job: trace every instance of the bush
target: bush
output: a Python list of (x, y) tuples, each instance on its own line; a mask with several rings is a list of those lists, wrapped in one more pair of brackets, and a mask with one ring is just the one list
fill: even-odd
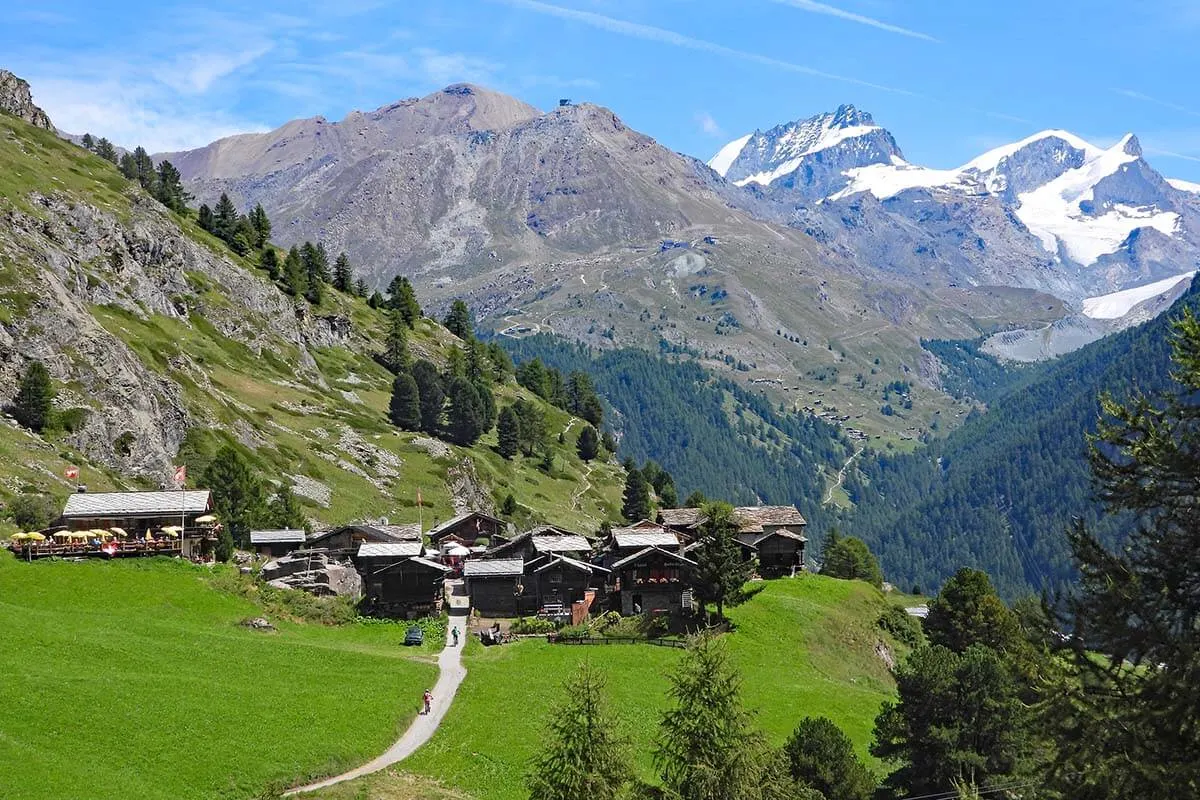
[(510, 627), (510, 633), (517, 635), (538, 635), (552, 633), (558, 629), (558, 625), (550, 620), (535, 618), (528, 618), (522, 617), (515, 621)]
[(4, 514), (23, 531), (31, 531), (44, 529), (55, 519), (59, 516), (59, 504), (56, 499), (48, 495), (27, 493), (17, 496), (9, 502)]
[(558, 631), (558, 636), (562, 638), (586, 638), (592, 636), (593, 632), (589, 623), (585, 622), (578, 625), (565, 626)]
[(924, 633), (919, 619), (908, 614), (903, 608), (896, 606), (889, 606), (881, 615), (878, 620), (879, 627), (890, 634), (897, 640), (912, 647), (918, 647), (924, 643), (925, 639)]

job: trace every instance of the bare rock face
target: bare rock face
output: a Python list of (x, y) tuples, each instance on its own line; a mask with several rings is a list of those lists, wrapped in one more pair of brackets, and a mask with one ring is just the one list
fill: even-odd
[(37, 127), (49, 130), (54, 130), (54, 126), (45, 112), (33, 103), (29, 83), (8, 71), (0, 68), (0, 111), (11, 114)]

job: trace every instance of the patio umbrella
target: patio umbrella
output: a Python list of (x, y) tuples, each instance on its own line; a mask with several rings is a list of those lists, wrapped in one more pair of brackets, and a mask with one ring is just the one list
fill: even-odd
[(126, 538), (128, 534), (123, 528), (119, 527), (113, 527), (109, 529), (112, 534), (120, 538)]
[(217, 516), (210, 514), (206, 514), (195, 519), (195, 522), (201, 524), (209, 524), (217, 522)]
[(463, 557), (469, 555), (471, 551), (467, 548), (461, 545), (456, 545), (447, 551), (447, 555), (454, 557)]
[(10, 540), (15, 541), (24, 541), (28, 538), (28, 534), (21, 532), (10, 535)]
[(164, 528), (160, 531), (171, 538), (179, 538), (179, 530), (175, 526), (170, 528)]
[(59, 539), (64, 539), (71, 538), (72, 533), (64, 530), (65, 531), (57, 531), (52, 534), (54, 538)]
[(164, 526), (160, 529), (162, 532), (170, 534), (174, 533), (176, 534), (180, 532), (181, 528), (178, 526), (170, 525), (172, 526)]
[(45, 541), (46, 536), (38, 532), (30, 532), (25, 534), (27, 539), (33, 541)]

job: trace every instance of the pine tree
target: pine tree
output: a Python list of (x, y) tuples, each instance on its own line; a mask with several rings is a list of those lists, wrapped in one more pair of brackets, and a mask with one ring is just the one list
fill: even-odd
[(439, 435), (441, 431), (441, 419), (445, 402), (445, 396), (440, 376), (435, 366), (427, 360), (422, 359), (415, 362), (412, 367), (411, 373), (417, 385), (420, 400), (421, 418), (421, 430), (432, 435)]
[(420, 397), (417, 384), (413, 377), (405, 371), (396, 376), (393, 382), (391, 398), (389, 408), (389, 416), (391, 423), (402, 430), (411, 431), (418, 431), (421, 427), (421, 410)]
[(12, 405), (12, 414), (18, 423), (34, 432), (41, 432), (47, 427), (52, 417), (52, 405), (55, 393), (50, 374), (42, 362), (34, 360), (29, 363), (21, 379), (18, 391)]
[(116, 149), (108, 139), (101, 137), (96, 143), (95, 151), (97, 155), (113, 164), (118, 164), (118, 155)]
[(565, 696), (551, 711), (547, 729), (527, 780), (530, 800), (618, 800), (634, 773), (627, 745), (618, 732), (616, 720), (611, 713), (604, 695), (606, 682), (602, 673), (585, 661), (565, 684)]
[(451, 442), (465, 446), (473, 444), (483, 432), (483, 410), (480, 406), (479, 396), (474, 387), (465, 377), (455, 377), (449, 383), (446, 391), (448, 403), (446, 433)]
[(138, 145), (133, 152), (133, 159), (136, 170), (136, 179), (143, 188), (149, 190), (153, 187), (156, 177), (155, 167), (152, 159), (146, 150), (142, 147)]
[(979, 570), (963, 567), (949, 580), (929, 606), (929, 612), (923, 626), (931, 644), (939, 644), (961, 654), (972, 644), (981, 644), (1001, 653), (1017, 654), (1027, 646), (1017, 617), (1003, 602), (996, 593), (987, 574)]
[(411, 329), (416, 323), (420, 318), (422, 313), (412, 285), (407, 277), (396, 275), (388, 286), (388, 305), (393, 309), (399, 311)]
[(368, 298), (368, 286), (363, 278), (360, 277), (355, 280), (354, 287), (354, 291), (355, 295), (361, 298)]
[(198, 210), (197, 222), (200, 228), (206, 232), (213, 233), (215, 228), (215, 219), (211, 208), (206, 204), (201, 204)]
[(236, 547), (232, 534), (228, 527), (222, 527), (218, 534), (218, 538), (214, 550), (214, 557), (216, 561), (223, 563), (227, 563), (232, 560)]
[(248, 216), (249, 221), (254, 233), (253, 245), (255, 249), (260, 249), (266, 246), (270, 240), (272, 226), (265, 210), (259, 202), (251, 211)]
[(201, 483), (212, 491), (214, 511), (239, 546), (249, 546), (249, 531), (262, 522), (265, 512), (265, 498), (262, 483), (250, 464), (237, 448), (231, 445), (225, 445), (216, 453), (203, 474)]
[(611, 454), (615, 454), (617, 450), (617, 443), (611, 431), (605, 430), (602, 435), (601, 442), (606, 451)]
[(519, 398), (511, 407), (518, 420), (518, 439), (521, 450), (526, 456), (532, 456), (535, 452), (546, 449), (546, 438), (547, 432), (544, 412), (535, 404)]
[(497, 424), (498, 446), (498, 453), (507, 460), (511, 460), (519, 451), (520, 443), (520, 424), (518, 416), (511, 405), (504, 407), (499, 413)]
[(334, 286), (337, 290), (347, 294), (352, 293), (354, 285), (353, 272), (348, 257), (343, 251), (338, 256), (335, 262), (334, 269)]
[(261, 253), (259, 261), (260, 267), (265, 270), (271, 279), (276, 281), (280, 276), (280, 266), (277, 253), (273, 247), (266, 247)]
[(213, 222), (212, 233), (228, 244), (232, 242), (240, 216), (236, 208), (226, 193), (222, 193), (213, 209)]
[(285, 259), (282, 273), (283, 283), (288, 293), (295, 297), (303, 297), (308, 289), (307, 275), (297, 247), (293, 246), (289, 251)]
[(822, 555), (821, 574), (837, 578), (851, 580), (863, 580), (878, 588), (882, 586), (883, 576), (876, 558), (862, 540), (852, 537), (840, 537), (834, 528), (825, 544)]
[(468, 341), (474, 338), (474, 325), (471, 313), (466, 304), (461, 300), (457, 299), (452, 302), (451, 307), (443, 321), (443, 325), (453, 334), (464, 341)]
[(761, 735), (751, 726), (751, 717), (741, 703), (741, 680), (729, 659), (723, 643), (715, 637), (701, 636), (694, 640), (670, 679), (669, 695), (674, 705), (663, 716), (654, 755), (668, 797), (678, 800), (757, 800), (761, 799), (762, 753), (766, 749)]
[(380, 359), (385, 366), (394, 373), (400, 373), (408, 368), (409, 360), (407, 333), (407, 327), (398, 312), (388, 312), (388, 326), (385, 337), (385, 344), (384, 351)]
[(163, 160), (158, 166), (154, 189), (155, 196), (164, 206), (177, 213), (185, 213), (190, 196), (183, 188), (179, 171), (169, 161)]
[(291, 488), (284, 482), (276, 490), (271, 500), (267, 511), (268, 523), (272, 528), (296, 530), (307, 528), (307, 521), (302, 508)]
[(702, 610), (709, 603), (716, 604), (717, 618), (723, 618), (725, 605), (738, 602), (742, 595), (743, 586), (751, 577), (752, 565), (743, 558), (741, 547), (735, 538), (739, 529), (732, 506), (722, 501), (705, 505), (702, 510), (703, 521), (698, 532), (699, 547), (693, 551), (697, 565), (694, 571), (693, 590), (697, 602)]
[(876, 782), (869, 769), (860, 761), (848, 736), (830, 720), (824, 717), (804, 717), (786, 742), (784, 752), (792, 778), (818, 791), (822, 797), (840, 800), (872, 800)]
[(91, 134), (86, 132), (82, 137), (81, 144), (86, 150), (91, 151), (95, 150), (95, 143)]
[(650, 503), (650, 487), (644, 476), (640, 470), (634, 468), (628, 470), (623, 495), (622, 517), (629, 522), (633, 523), (649, 517), (651, 512)]
[(586, 462), (590, 462), (598, 456), (599, 452), (599, 438), (594, 428), (590, 425), (585, 425), (579, 435), (576, 446), (579, 457)]
[(257, 234), (249, 218), (245, 216), (239, 216), (234, 228), (233, 235), (229, 243), (232, 250), (240, 255), (247, 255), (256, 249)]
[(127, 152), (120, 156), (119, 163), (119, 170), (125, 178), (132, 181), (137, 179), (138, 169), (136, 161), (131, 153)]
[(506, 495), (501, 507), (501, 515), (505, 517), (512, 517), (518, 511), (518, 505), (514, 496), (511, 492)]
[(495, 397), (490, 387), (481, 380), (472, 383), (478, 397), (481, 419), (481, 433), (487, 433), (496, 424), (497, 416), (497, 409)]

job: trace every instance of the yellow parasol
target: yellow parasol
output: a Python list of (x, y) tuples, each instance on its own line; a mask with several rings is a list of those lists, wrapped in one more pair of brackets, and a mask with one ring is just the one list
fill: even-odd
[(109, 529), (112, 534), (120, 538), (126, 538), (128, 534), (123, 528), (119, 527), (113, 527)]
[(24, 541), (28, 539), (28, 534), (24, 532), (18, 532), (10, 536), (10, 540), (15, 541)]
[(57, 539), (64, 539), (71, 538), (73, 532), (65, 531), (57, 531), (52, 534), (53, 537)]
[(211, 513), (195, 518), (195, 522), (199, 524), (209, 524), (217, 522), (217, 517)]
[(45, 541), (46, 536), (38, 532), (30, 532), (25, 534), (27, 539), (33, 541)]
[(92, 533), (88, 531), (76, 531), (68, 533), (68, 538), (74, 540), (86, 540)]
[(177, 527), (172, 527), (170, 528), (165, 528), (161, 529), (162, 533), (171, 538), (179, 538), (179, 531)]

